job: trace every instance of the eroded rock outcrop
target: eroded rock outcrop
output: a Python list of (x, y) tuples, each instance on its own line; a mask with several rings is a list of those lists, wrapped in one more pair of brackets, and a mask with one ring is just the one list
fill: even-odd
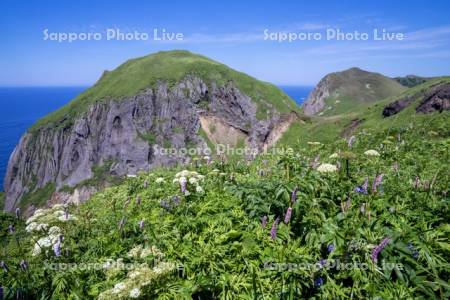
[(410, 95), (395, 101), (389, 104), (384, 108), (382, 113), (384, 117), (389, 117), (393, 115), (397, 114), (407, 107), (411, 105), (416, 102), (419, 102), (415, 110), (419, 113), (430, 113), (438, 111), (441, 112), (446, 110), (450, 110), (450, 84), (446, 83), (442, 83), (434, 86), (424, 91), (420, 91), (412, 95)]
[(23, 195), (37, 190), (49, 183), (54, 183), (56, 190), (66, 186), (74, 187), (86, 180), (95, 176), (95, 168), (101, 166), (108, 175), (121, 176), (161, 166), (168, 166), (187, 162), (189, 158), (181, 154), (172, 154), (162, 153), (158, 149), (170, 147), (176, 149), (193, 146), (201, 150), (207, 147), (206, 142), (199, 134), (202, 115), (219, 120), (222, 127), (230, 126), (244, 136), (249, 147), (262, 148), (265, 140), (281, 116), (275, 110), (271, 118), (266, 120), (257, 120), (256, 115), (257, 107), (253, 101), (230, 82), (220, 85), (213, 82), (208, 84), (198, 77), (187, 76), (172, 87), (165, 82), (159, 82), (155, 87), (144, 90), (134, 96), (106, 101), (97, 101), (71, 122), (42, 126), (37, 130), (25, 134), (12, 154), (9, 162), (4, 184), (6, 195), (5, 209), (11, 211), (16, 207)]

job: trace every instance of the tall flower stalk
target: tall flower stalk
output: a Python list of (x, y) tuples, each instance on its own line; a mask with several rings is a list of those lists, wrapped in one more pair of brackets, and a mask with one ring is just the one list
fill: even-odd
[(279, 222), (279, 218), (278, 218), (273, 222), (272, 226), (270, 234), (271, 234), (271, 238), (272, 240), (276, 240), (277, 236), (277, 226)]
[(285, 225), (286, 224), (288, 224), (291, 218), (292, 213), (292, 209), (293, 208), (289, 207), (286, 212), (284, 220)]
[(377, 245), (373, 250), (371, 256), (371, 260), (375, 263), (379, 262), (378, 261), (378, 256), (389, 243), (390, 243), (391, 239), (392, 238), (386, 237), (388, 238), (383, 239), (380, 244)]
[(377, 188), (381, 185), (384, 174), (380, 174), (376, 176), (373, 182), (372, 187), (372, 193), (376, 193), (377, 192)]

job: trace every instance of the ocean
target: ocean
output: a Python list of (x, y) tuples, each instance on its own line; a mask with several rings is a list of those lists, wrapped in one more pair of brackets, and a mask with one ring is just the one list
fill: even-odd
[[(0, 187), (0, 191), (3, 191), (3, 181), (6, 171), (8, 161), (11, 154), (23, 133), (36, 121), (40, 118), (64, 105), (83, 91), (87, 87), (0, 87)], [(293, 86), (279, 86), (284, 91), (300, 105), (305, 99), (313, 87)]]

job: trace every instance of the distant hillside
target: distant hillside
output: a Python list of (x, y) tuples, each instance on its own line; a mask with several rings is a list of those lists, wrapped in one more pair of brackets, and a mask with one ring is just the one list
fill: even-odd
[(438, 77), (412, 88), (407, 89), (401, 94), (378, 101), (378, 102), (356, 107), (343, 114), (331, 116), (314, 116), (306, 124), (294, 123), (279, 142), (283, 144), (291, 145), (294, 141), (298, 141), (304, 145), (309, 141), (315, 141), (329, 143), (341, 137), (347, 138), (358, 131), (366, 129), (375, 131), (388, 130), (395, 130), (412, 124), (427, 131), (426, 135), (435, 133), (446, 137), (450, 137), (450, 131), (448, 127), (450, 123), (450, 77)]
[(395, 81), (378, 73), (368, 72), (355, 67), (344, 71), (328, 74), (322, 79), (309, 96), (304, 106), (304, 111), (306, 115), (334, 115), (347, 112), (361, 106), (392, 96), (397, 95), (406, 89), (406, 88)]
[(434, 78), (435, 77), (422, 77), (414, 75), (408, 75), (403, 77), (398, 77), (392, 78), (396, 81), (402, 85), (408, 87), (413, 87), (423, 83)]

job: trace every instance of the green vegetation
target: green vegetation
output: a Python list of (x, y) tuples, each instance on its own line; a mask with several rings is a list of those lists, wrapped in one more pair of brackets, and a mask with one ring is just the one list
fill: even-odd
[[(77, 207), (69, 207), (70, 214), (65, 218), (61, 206), (37, 213), (29, 222), (26, 231), (22, 219), (0, 218), (2, 229), (13, 223), (17, 232), (2, 236), (3, 249), (0, 258), (9, 268), (0, 273), (6, 299), (14, 298), (18, 289), (24, 297), (50, 299), (116, 299), (134, 297), (145, 299), (347, 299), (446, 299), (450, 298), (449, 273), (450, 262), (448, 182), (450, 134), (436, 118), (436, 122), (400, 122), (387, 129), (379, 126), (356, 133), (353, 145), (349, 148), (346, 140), (340, 138), (328, 143), (296, 144), (293, 151), (262, 156), (252, 163), (213, 161), (211, 165), (194, 163), (186, 167), (191, 170), (176, 174), (180, 169), (163, 169), (140, 175), (95, 195), (87, 202)], [(180, 191), (181, 176), (187, 179), (186, 194)], [(19, 267), (23, 259), (29, 264), (25, 271)], [(64, 236), (58, 253), (58, 233)], [(49, 224), (45, 229), (39, 230), (41, 223)]]
[(123, 97), (132, 96), (147, 88), (154, 88), (157, 82), (165, 82), (172, 86), (188, 75), (194, 75), (200, 77), (210, 86), (212, 82), (223, 85), (231, 81), (258, 105), (258, 111), (257, 116), (261, 118), (266, 117), (268, 103), (278, 111), (282, 113), (298, 110), (298, 108), (294, 101), (278, 88), (272, 84), (259, 81), (243, 73), (234, 70), (222, 64), (200, 55), (185, 51), (178, 50), (176, 51), (163, 51), (144, 57), (129, 60), (111, 72), (105, 72), (96, 84), (78, 96), (68, 104), (38, 121), (29, 131), (33, 132), (44, 126), (69, 126), (73, 121), (74, 117), (85, 111), (92, 103), (104, 101), (119, 100)]
[(364, 107), (371, 103), (381, 100), (388, 97), (395, 96), (399, 94), (406, 89), (406, 88), (395, 81), (378, 73), (369, 72), (356, 68), (352, 68), (342, 72), (338, 72), (327, 75), (328, 79), (327, 83), (331, 92), (329, 97), (325, 99), (326, 105), (322, 114), (324, 116), (330, 116), (352, 111), (356, 109)]
[(151, 132), (148, 132), (144, 133), (138, 133), (139, 137), (145, 141), (150, 145), (154, 145), (156, 143), (156, 139), (155, 135)]
[[(419, 127), (428, 128), (435, 131), (448, 132), (448, 128), (449, 112), (431, 114), (431, 115), (416, 113), (415, 110), (422, 99), (422, 93), (439, 84), (446, 83), (450, 83), (450, 77), (441, 77), (426, 82), (413, 88), (408, 89), (396, 96), (390, 97), (374, 103), (357, 106), (351, 111), (334, 116), (312, 117), (305, 123), (294, 123), (290, 128), (283, 136), (279, 143), (286, 145), (291, 145), (294, 140), (305, 146), (308, 141), (315, 141), (328, 143), (333, 141), (338, 137), (344, 135), (350, 135), (353, 121), (357, 123), (354, 127), (354, 131), (360, 131), (366, 129), (389, 130), (393, 130), (414, 124)], [(399, 113), (389, 117), (383, 117), (382, 113), (385, 106), (394, 101), (406, 97), (411, 97), (414, 99), (411, 104)]]
[(216, 146), (209, 138), (205, 131), (200, 127), (198, 132), (199, 136), (203, 138), (203, 139), (206, 143), (209, 149), (213, 151), (216, 147)]
[(47, 183), (44, 187), (33, 190), (23, 195), (20, 202), (20, 207), (23, 208), (33, 205), (37, 207), (39, 207), (46, 203), (49, 200), (56, 189), (56, 187), (54, 183)]
[(423, 83), (433, 78), (428, 77), (423, 77), (412, 75), (408, 75), (404, 77), (398, 77), (392, 78), (404, 86), (409, 87), (413, 87)]
[(5, 198), (6, 196), (4, 192), (0, 192), (0, 207), (4, 207), (5, 202)]

